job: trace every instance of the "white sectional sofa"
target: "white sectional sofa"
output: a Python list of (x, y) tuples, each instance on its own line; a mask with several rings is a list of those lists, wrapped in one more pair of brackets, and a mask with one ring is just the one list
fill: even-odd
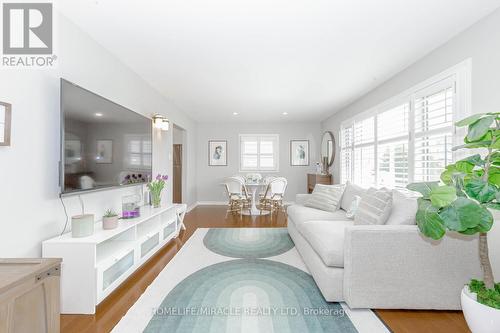
[(396, 198), (394, 193), (392, 211), (386, 225), (354, 225), (353, 220), (346, 217), (346, 213), (355, 195), (363, 195), (364, 189), (352, 184), (347, 184), (338, 211), (330, 212), (303, 206), (309, 195), (298, 194), (294, 205), (288, 207), (288, 231), (305, 263), (326, 300), (331, 301), (344, 301), (352, 308), (405, 309), (442, 309), (453, 310), (460, 309), (460, 291), (470, 279), (480, 277), (481, 273), (478, 258), (478, 237), (465, 237), (458, 234), (449, 233), (440, 241), (432, 241), (422, 236), (415, 224), (416, 198), (401, 200)]

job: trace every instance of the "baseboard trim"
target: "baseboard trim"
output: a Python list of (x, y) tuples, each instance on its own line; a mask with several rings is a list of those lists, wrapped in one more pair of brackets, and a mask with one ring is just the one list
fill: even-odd
[(202, 205), (227, 205), (227, 202), (225, 201), (199, 201), (198, 200), (197, 205), (201, 206)]
[[(187, 207), (187, 212), (189, 212), (198, 206), (223, 206), (227, 205), (227, 202), (225, 201), (198, 201)], [(283, 203), (287, 206), (289, 206), (295, 204), (295, 202), (293, 201), (286, 201)]]
[(194, 209), (199, 204), (196, 202), (187, 207), (187, 211), (186, 211), (187, 213)]

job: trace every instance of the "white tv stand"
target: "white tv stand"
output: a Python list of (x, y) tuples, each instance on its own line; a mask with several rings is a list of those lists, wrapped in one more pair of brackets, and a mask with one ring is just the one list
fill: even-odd
[(141, 207), (141, 216), (133, 219), (120, 220), (117, 228), (110, 230), (102, 230), (102, 223), (96, 223), (94, 234), (88, 237), (72, 238), (70, 232), (54, 238), (42, 242), (42, 257), (47, 258), (62, 258), (61, 271), (61, 313), (70, 314), (94, 314), (96, 306), (114, 290), (129, 276), (169, 241), (178, 236), (179, 230), (183, 226), (183, 219), (187, 208), (185, 204), (174, 204), (155, 209), (150, 206)]

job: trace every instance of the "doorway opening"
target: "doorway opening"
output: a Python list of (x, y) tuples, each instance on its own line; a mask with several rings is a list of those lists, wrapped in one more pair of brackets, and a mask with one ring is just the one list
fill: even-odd
[(173, 177), (172, 182), (173, 190), (172, 188), (173, 195), (172, 199), (173, 203), (182, 203), (185, 201), (183, 200), (185, 193), (185, 151), (186, 131), (180, 127), (174, 124), (173, 129)]

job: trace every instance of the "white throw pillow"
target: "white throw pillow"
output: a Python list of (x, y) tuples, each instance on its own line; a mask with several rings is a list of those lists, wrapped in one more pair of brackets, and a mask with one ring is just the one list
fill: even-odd
[(352, 220), (353, 220), (359, 205), (359, 203), (361, 199), (361, 197), (357, 195), (355, 195), (355, 199), (352, 202), (349, 208), (346, 213), (346, 217)]
[(392, 191), (384, 188), (380, 189), (370, 188), (362, 197), (355, 215), (354, 222), (355, 225), (380, 225), (385, 224), (391, 212), (392, 202)]
[(337, 210), (343, 193), (344, 187), (343, 185), (328, 185), (316, 184), (312, 194), (308, 200), (304, 203), (304, 207), (305, 206), (322, 210), (327, 211), (333, 212)]
[(356, 195), (362, 197), (363, 195), (366, 191), (367, 190), (363, 188), (348, 181), (346, 182), (344, 193), (342, 197), (340, 208), (341, 208), (346, 211), (350, 208), (351, 204), (354, 200)]
[(418, 209), (418, 205), (417, 200), (418, 196), (414, 192), (394, 189), (393, 192), (393, 199), (392, 210), (389, 218), (386, 224), (389, 225), (416, 225), (416, 220), (415, 216)]

